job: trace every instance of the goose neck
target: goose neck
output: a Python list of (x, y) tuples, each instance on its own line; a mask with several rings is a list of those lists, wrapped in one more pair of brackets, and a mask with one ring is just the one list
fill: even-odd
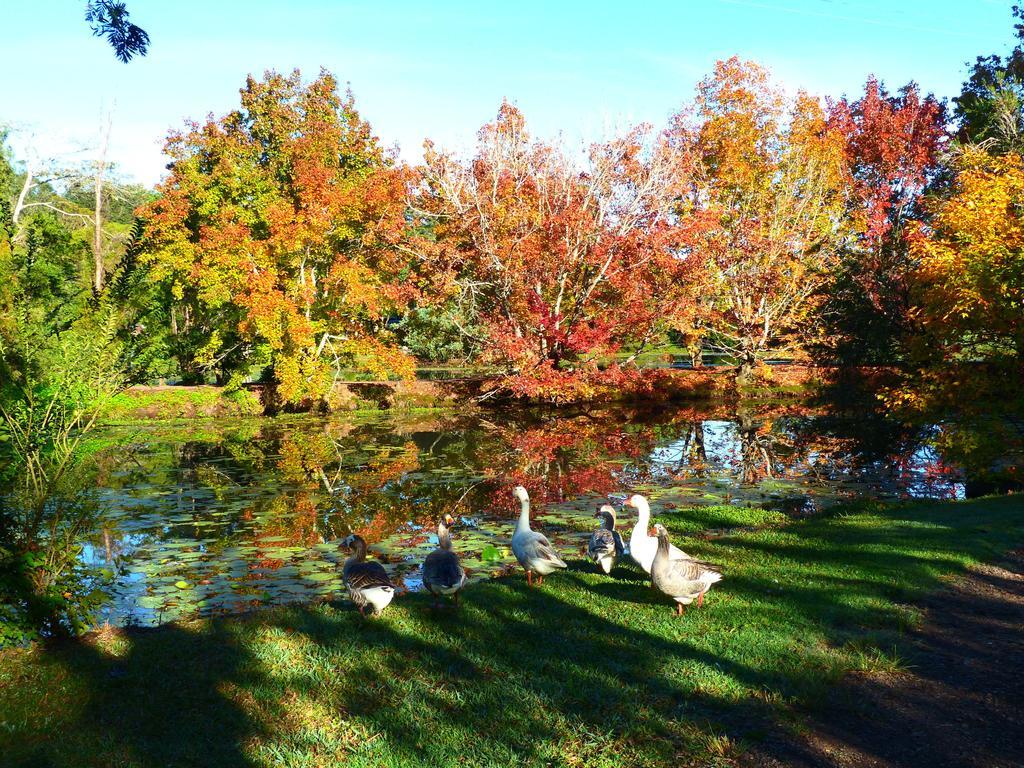
[(441, 521), (438, 526), (437, 534), (438, 536), (438, 546), (442, 549), (451, 549), (451, 539), (449, 531), (447, 527), (443, 521)]
[(650, 509), (648, 504), (646, 501), (640, 500), (635, 503), (638, 515), (638, 522), (637, 524), (642, 526), (645, 532), (649, 525), (650, 515)]
[(524, 498), (520, 500), (520, 506), (521, 506), (519, 518), (516, 528), (523, 529), (529, 528), (530, 516), (530, 504), (529, 500)]
[(657, 551), (666, 555), (668, 554), (670, 544), (666, 533), (662, 533), (657, 536)]
[(360, 537), (356, 537), (352, 543), (352, 553), (348, 559), (349, 562), (356, 563), (365, 560), (366, 552), (366, 542)]

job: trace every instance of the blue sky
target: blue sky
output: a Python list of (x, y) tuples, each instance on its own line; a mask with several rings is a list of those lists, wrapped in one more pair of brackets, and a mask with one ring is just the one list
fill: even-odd
[(247, 73), (296, 68), (313, 75), (322, 65), (351, 85), (359, 108), (386, 144), (398, 143), (405, 158), (417, 160), (424, 137), (460, 151), (469, 147), (479, 126), (493, 117), (503, 97), (520, 105), (535, 135), (551, 138), (561, 132), (569, 142), (588, 141), (640, 120), (660, 125), (692, 94), (694, 84), (720, 59), (736, 54), (762, 62), (787, 87), (834, 95), (857, 93), (872, 72), (894, 88), (912, 79), (939, 96), (955, 96), (965, 73), (965, 63), (980, 54), (1008, 50), (1012, 41), (1011, 0), (702, 0), (611, 2), (563, 0), (507, 2), (364, 2), (236, 0), (126, 0), (133, 19), (149, 31), (153, 44), (148, 57), (121, 65), (102, 41), (91, 37), (81, 13), (82, 0), (35, 0), (4, 9), (6, 38), (0, 56), (5, 76), (0, 83), (0, 120), (17, 128), (13, 144), (23, 153), (30, 144), (43, 157), (95, 145), (102, 111), (113, 105), (113, 131), (110, 154), (123, 175), (151, 185), (164, 171), (160, 148), (168, 129), (209, 113), (222, 114), (237, 104), (237, 92)]

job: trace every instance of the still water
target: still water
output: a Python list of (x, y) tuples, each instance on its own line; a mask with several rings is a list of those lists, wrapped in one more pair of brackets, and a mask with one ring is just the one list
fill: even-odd
[[(419, 564), (437, 540), (432, 531), (438, 517), (449, 511), (459, 520), (454, 543), (473, 578), (486, 578), (508, 569), (514, 561), (507, 547), (517, 510), (508, 491), (518, 482), (528, 487), (535, 502), (536, 523), (568, 557), (575, 557), (594, 526), (594, 505), (635, 490), (652, 496), (654, 513), (696, 505), (761, 506), (800, 516), (849, 498), (962, 497), (967, 489), (965, 472), (942, 456), (940, 427), (909, 427), (866, 415), (834, 416), (791, 405), (736, 413), (724, 405), (648, 412), (608, 409), (555, 414), (539, 412), (316, 418), (308, 417), (103, 428), (90, 437), (96, 509), (81, 537), (81, 568), (96, 575), (87, 586), (106, 595), (94, 618), (95, 623), (154, 625), (184, 617), (240, 612), (267, 605), (328, 599), (342, 594), (337, 542), (350, 532), (361, 533), (404, 590), (420, 589)], [(631, 515), (619, 520), (624, 534), (633, 525)]]

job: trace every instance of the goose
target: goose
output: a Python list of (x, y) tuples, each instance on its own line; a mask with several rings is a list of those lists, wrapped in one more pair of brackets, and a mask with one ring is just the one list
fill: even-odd
[(533, 573), (538, 573), (537, 584), (543, 584), (543, 577), (556, 569), (567, 568), (566, 563), (560, 559), (545, 536), (530, 529), (530, 505), (528, 493), (523, 486), (516, 486), (513, 492), (514, 497), (520, 502), (521, 510), (511, 541), (512, 550), (521, 566), (525, 569), (529, 586), (533, 586)]
[(456, 604), (458, 604), (458, 594), (466, 583), (466, 575), (457, 553), (451, 549), (452, 543), (448, 528), (454, 522), (451, 514), (446, 514), (439, 522), (437, 530), (438, 540), (438, 547), (427, 556), (422, 567), (423, 583), (435, 598), (435, 606), (439, 595), (452, 595)]
[(365, 616), (365, 609), (368, 603), (375, 614), (381, 613), (390, 603), (394, 596), (395, 588), (383, 566), (377, 561), (366, 561), (366, 543), (362, 537), (352, 533), (341, 542), (342, 546), (354, 552), (344, 561), (343, 572), (343, 579), (351, 599), (359, 609), (361, 615)]
[[(646, 572), (650, 574), (658, 543), (656, 538), (649, 535), (650, 517), (650, 508), (645, 496), (634, 494), (624, 502), (624, 506), (630, 506), (637, 510), (638, 516), (637, 521), (632, 530), (629, 542), (629, 552), (634, 561)], [(690, 559), (687, 554), (673, 545), (670, 545), (669, 554), (670, 559)]]
[(615, 529), (616, 521), (615, 509), (610, 505), (606, 504), (599, 507), (595, 516), (602, 518), (602, 525), (594, 531), (589, 541), (587, 552), (589, 557), (607, 574), (612, 570), (617, 559), (623, 554), (624, 548), (621, 537)]
[(670, 559), (670, 544), (667, 531), (661, 524), (655, 524), (657, 548), (651, 571), (652, 583), (656, 588), (676, 601), (675, 615), (682, 616), (686, 606), (697, 600), (698, 605), (702, 605), (704, 595), (710, 587), (721, 579), (722, 575), (716, 566), (690, 558), (682, 559)]

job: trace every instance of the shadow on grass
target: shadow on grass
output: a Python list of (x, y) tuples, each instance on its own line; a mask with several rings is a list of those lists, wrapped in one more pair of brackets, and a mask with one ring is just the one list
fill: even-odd
[(339, 764), (363, 766), (559, 764), (671, 766), (691, 759), (710, 761), (773, 727), (781, 703), (811, 704), (856, 663), (854, 647), (891, 647), (908, 617), (896, 601), (913, 600), (936, 586), (939, 577), (1021, 539), (1024, 519), (1020, 502), (988, 500), (983, 503), (875, 508), (857, 516), (810, 519), (779, 529), (701, 542), (701, 555), (724, 564), (727, 580), (712, 593), (707, 606), (675, 620), (670, 604), (623, 564), (608, 579), (581, 563), (530, 590), (520, 576), (473, 585), (460, 607), (431, 610), (429, 595), (406, 595), (380, 618), (364, 621), (353, 611), (333, 606), (273, 610), (253, 617), (129, 634), (123, 656), (108, 656), (99, 646), (86, 644), (42, 655), (50, 674), (41, 673), (18, 697), (52, 695), (56, 679), (69, 678), (84, 697), (52, 718), (62, 738), (45, 740), (41, 731), (8, 729), (13, 765), (168, 765)]
[(63, 643), (49, 650), (51, 657), (44, 661), (60, 684), (60, 689), (78, 692), (79, 698), (66, 701), (68, 708), (78, 713), (72, 722), (22, 735), (7, 745), (3, 765), (20, 766), (111, 765), (161, 766), (166, 765), (215, 765), (230, 768), (252, 765), (242, 752), (243, 743), (257, 733), (255, 725), (238, 704), (225, 695), (231, 685), (251, 684), (252, 658), (215, 622), (206, 633), (197, 633), (174, 626), (133, 634), (129, 652), (122, 656), (106, 654), (94, 643)]

